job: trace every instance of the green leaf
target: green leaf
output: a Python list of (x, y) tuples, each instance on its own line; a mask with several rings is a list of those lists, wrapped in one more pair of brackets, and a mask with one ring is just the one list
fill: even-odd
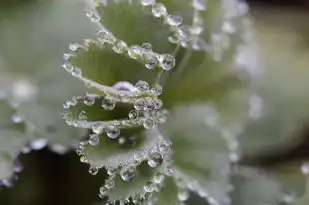
[(0, 99), (0, 117), (1, 115), (0, 122), (0, 179), (9, 182), (15, 170), (14, 171), (16, 157), (29, 140), (34, 139), (33, 133), (31, 131), (29, 126), (23, 119), (10, 104), (6, 100)]

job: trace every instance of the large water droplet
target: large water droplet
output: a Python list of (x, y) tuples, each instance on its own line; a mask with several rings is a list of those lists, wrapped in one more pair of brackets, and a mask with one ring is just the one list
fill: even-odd
[(106, 110), (112, 110), (114, 109), (116, 105), (115, 101), (114, 101), (111, 99), (105, 97), (102, 101), (102, 107)]
[(100, 140), (99, 141), (99, 136), (96, 134), (92, 134), (91, 136), (90, 134), (89, 143), (90, 145), (95, 146), (99, 144)]
[(134, 108), (137, 110), (142, 110), (145, 105), (144, 99), (140, 98), (142, 99), (137, 99), (134, 103)]
[(161, 17), (166, 15), (167, 14), (167, 10), (165, 6), (161, 3), (157, 3), (153, 5), (152, 9), (152, 13), (154, 17)]
[(104, 126), (99, 123), (95, 123), (92, 127), (92, 131), (97, 134), (101, 134), (103, 132)]
[(138, 119), (139, 115), (139, 112), (135, 110), (131, 110), (129, 113), (129, 118), (133, 120), (134, 120)]
[(151, 55), (147, 55), (145, 58), (145, 67), (150, 70), (156, 68), (158, 64), (159, 63), (157, 58), (155, 56)]
[(152, 51), (152, 45), (149, 43), (143, 43), (141, 46), (142, 48), (148, 51)]
[(135, 166), (131, 165), (132, 166), (124, 167), (120, 172), (121, 177), (124, 181), (128, 182), (132, 180), (136, 175), (136, 170)]
[(155, 105), (153, 100), (151, 98), (147, 98), (145, 99), (145, 103), (144, 110), (147, 111), (151, 111), (155, 109)]
[(150, 154), (148, 161), (148, 165), (151, 167), (153, 167), (153, 168), (158, 166), (162, 164), (163, 160), (163, 157), (161, 153), (159, 152), (154, 152)]
[(175, 59), (172, 55), (168, 54), (165, 54), (161, 55), (159, 59), (160, 59), (160, 61), (161, 65), (164, 70), (170, 70), (174, 67), (176, 62), (175, 63)]
[(106, 130), (107, 134), (108, 137), (112, 139), (116, 139), (120, 134), (120, 128), (117, 126), (108, 126)]
[(120, 40), (121, 41), (116, 42), (113, 47), (113, 49), (116, 53), (120, 54), (123, 53), (127, 50), (128, 46), (127, 45), (124, 41)]
[(90, 166), (89, 170), (89, 174), (94, 175), (96, 175), (97, 174), (99, 169), (97, 167), (91, 166)]
[(182, 16), (178, 13), (172, 13), (174, 14), (169, 14), (166, 19), (167, 23), (172, 26), (178, 26), (182, 23), (183, 19)]

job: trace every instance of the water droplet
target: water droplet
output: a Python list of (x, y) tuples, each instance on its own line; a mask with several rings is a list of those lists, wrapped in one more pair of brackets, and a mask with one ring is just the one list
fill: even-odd
[(156, 110), (157, 108), (157, 110), (162, 108), (163, 104), (162, 100), (158, 99), (157, 98), (154, 102), (154, 106)]
[(141, 5), (145, 6), (149, 6), (155, 4), (156, 0), (141, 0)]
[(179, 201), (184, 201), (188, 200), (188, 199), (190, 196), (190, 194), (188, 190), (182, 189), (184, 190), (180, 190), (178, 194), (178, 197)]
[(157, 111), (156, 114), (156, 120), (160, 123), (162, 124), (165, 123), (168, 117), (169, 113), (167, 110), (160, 110), (162, 111)]
[(163, 183), (165, 179), (165, 175), (164, 174), (159, 172), (158, 174), (157, 172), (153, 178), (153, 181), (158, 184), (162, 184)]
[(19, 114), (15, 113), (11, 116), (12, 121), (15, 123), (19, 123), (23, 122), (23, 119)]
[(175, 44), (179, 43), (179, 39), (174, 36), (169, 36), (168, 39), (169, 42)]
[(81, 111), (79, 114), (78, 119), (83, 120), (87, 120), (86, 112), (85, 111)]
[(145, 67), (150, 70), (155, 68), (156, 66), (157, 68), (158, 63), (159, 63), (157, 58), (152, 55), (147, 55), (145, 58)]
[(151, 90), (151, 91), (153, 94), (158, 96), (162, 94), (162, 90), (163, 90), (161, 85), (158, 84), (154, 85), (154, 86)]
[(102, 100), (102, 107), (106, 110), (112, 110), (114, 109), (116, 105), (115, 101), (113, 101), (113, 100), (106, 97)]
[(105, 195), (108, 193), (108, 189), (104, 186), (101, 186), (99, 189), (100, 194)]
[(206, 0), (193, 0), (193, 7), (197, 10), (201, 10), (199, 11), (206, 10)]
[(177, 13), (172, 13), (174, 14), (169, 14), (166, 19), (167, 23), (172, 26), (177, 26), (181, 25), (181, 24), (183, 20), (182, 16), (181, 15)]
[(142, 110), (145, 105), (144, 99), (137, 99), (134, 103), (134, 108), (137, 110)]
[(160, 61), (161, 65), (164, 70), (170, 70), (174, 67), (176, 62), (175, 63), (175, 59), (172, 55), (166, 54), (162, 54), (164, 55), (161, 55), (159, 59), (160, 59)]
[(107, 171), (108, 175), (112, 176), (116, 174), (117, 169), (115, 168), (111, 168), (107, 169)]
[(120, 134), (120, 128), (117, 126), (108, 126), (106, 130), (107, 134), (108, 137), (112, 139), (116, 139)]
[(131, 166), (133, 165), (126, 167), (124, 167), (120, 172), (121, 177), (124, 181), (128, 182), (132, 180), (136, 175), (136, 170), (135, 166)]
[(92, 11), (88, 10), (86, 11), (86, 15), (92, 22), (97, 23), (100, 21), (100, 17), (93, 13)]
[(173, 167), (169, 165), (169, 166), (166, 167), (164, 171), (164, 174), (167, 176), (172, 176), (174, 172), (174, 171)]
[(91, 96), (86, 95), (83, 100), (84, 104), (90, 106), (94, 104), (95, 102), (95, 98)]
[(129, 118), (133, 120), (134, 120), (138, 119), (139, 115), (139, 112), (135, 110), (131, 110), (129, 113)]
[(102, 40), (104, 42), (111, 44), (115, 44), (116, 40), (117, 40), (113, 34), (109, 31), (107, 29), (103, 29), (101, 30), (97, 33), (97, 34), (100, 40)]
[(302, 164), (301, 167), (301, 172), (306, 175), (308, 175), (309, 173), (309, 162), (306, 162)]
[(148, 118), (144, 120), (143, 124), (144, 128), (149, 129), (153, 128), (155, 124), (153, 120), (154, 119)]
[(149, 89), (149, 84), (145, 81), (138, 81), (135, 85), (135, 86), (139, 91), (143, 92), (147, 92)]
[(155, 109), (155, 105), (153, 100), (150, 98), (146, 98), (145, 101), (144, 110), (147, 111), (151, 111)]
[(146, 183), (144, 187), (144, 191), (147, 192), (151, 193), (152, 192), (154, 191), (154, 184), (150, 181)]
[(69, 53), (64, 53), (63, 55), (63, 59), (66, 61), (67, 61), (74, 55)]
[(30, 147), (34, 150), (40, 150), (44, 148), (47, 144), (47, 139), (41, 138), (43, 139), (37, 139), (30, 142)]
[(113, 49), (116, 53), (120, 54), (123, 53), (127, 50), (128, 46), (127, 45), (124, 41), (120, 40), (121, 41), (116, 42), (113, 47)]
[(77, 155), (82, 155), (82, 150), (78, 149), (76, 151)]
[(72, 51), (76, 51), (77, 49), (81, 47), (80, 45), (76, 43), (73, 43), (69, 45), (69, 49)]
[(148, 165), (151, 167), (153, 167), (153, 168), (158, 166), (162, 164), (163, 160), (163, 155), (159, 152), (154, 152), (150, 154), (148, 161)]
[(164, 153), (168, 152), (171, 148), (172, 144), (171, 143), (164, 140), (165, 141), (161, 141), (158, 146), (159, 151), (163, 153)]
[(149, 43), (143, 43), (141, 46), (142, 48), (148, 51), (152, 51), (152, 45)]
[(77, 68), (73, 68), (71, 72), (73, 76), (78, 77), (80, 77), (82, 74), (81, 69)]
[(130, 46), (127, 51), (130, 58), (131, 57), (132, 59), (136, 59), (140, 57), (141, 55), (141, 51), (140, 47), (136, 46)]
[(85, 156), (81, 156), (80, 159), (81, 162), (83, 163), (87, 163), (88, 161), (86, 157)]
[(92, 127), (92, 131), (97, 134), (101, 134), (103, 132), (104, 126), (99, 123), (95, 123)]
[(166, 15), (167, 14), (167, 10), (165, 6), (161, 3), (157, 3), (153, 5), (152, 9), (152, 13), (154, 17), (161, 17)]
[(90, 145), (95, 146), (99, 144), (100, 140), (99, 141), (99, 136), (95, 134), (91, 134), (93, 135), (90, 135), (89, 142)]
[(107, 180), (105, 182), (105, 187), (108, 189), (114, 188), (115, 186), (115, 181), (111, 179)]
[(93, 175), (97, 175), (97, 174), (99, 170), (97, 167), (91, 166), (90, 166), (89, 170), (89, 174)]

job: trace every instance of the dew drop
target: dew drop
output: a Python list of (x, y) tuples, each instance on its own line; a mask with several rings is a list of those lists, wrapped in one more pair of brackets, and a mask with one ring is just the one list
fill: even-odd
[(163, 157), (161, 153), (159, 152), (154, 152), (150, 154), (148, 161), (148, 165), (151, 167), (153, 167), (153, 168), (158, 166), (162, 164), (163, 160)]
[(155, 124), (153, 120), (154, 119), (148, 118), (144, 120), (143, 124), (144, 128), (149, 129), (153, 128)]
[(134, 120), (138, 119), (139, 115), (138, 111), (135, 110), (131, 110), (129, 113), (129, 118), (133, 120)]
[(91, 136), (90, 134), (89, 143), (90, 145), (95, 146), (99, 144), (100, 140), (99, 141), (99, 136), (96, 134), (92, 134)]
[(86, 157), (85, 156), (81, 156), (80, 159), (81, 162), (83, 163), (87, 163), (88, 161)]
[(162, 94), (162, 90), (163, 90), (161, 85), (158, 84), (154, 85), (154, 86), (151, 90), (151, 91), (153, 94), (158, 96)]
[(141, 5), (145, 6), (149, 6), (155, 4), (156, 0), (141, 0)]
[(142, 110), (144, 108), (145, 104), (144, 99), (137, 99), (134, 103), (134, 108), (137, 110)]
[(196, 10), (200, 10), (201, 11), (206, 10), (206, 0), (193, 0), (193, 6)]
[(166, 167), (164, 171), (164, 174), (167, 176), (172, 176), (174, 172), (174, 168), (173, 170), (172, 165), (171, 167), (170, 165)]
[(154, 184), (150, 181), (148, 182), (144, 185), (144, 191), (150, 193), (154, 191)]
[(37, 139), (30, 142), (30, 147), (34, 150), (40, 150), (44, 148), (47, 144), (47, 139), (41, 138), (42, 139)]
[(106, 110), (112, 110), (114, 109), (116, 105), (115, 101), (114, 101), (110, 99), (105, 97), (102, 101), (102, 107)]
[(94, 104), (95, 102), (95, 98), (91, 96), (86, 95), (83, 100), (84, 104), (90, 106)]
[(151, 98), (147, 98), (145, 99), (145, 103), (144, 110), (147, 111), (151, 111), (155, 109), (155, 105), (153, 100)]
[(78, 116), (78, 119), (83, 120), (87, 120), (86, 112), (85, 111), (81, 111)]
[(158, 62), (157, 58), (151, 55), (147, 55), (145, 59), (145, 67), (150, 70), (155, 68), (156, 66), (157, 68)]
[(177, 13), (172, 13), (174, 14), (169, 14), (166, 19), (167, 23), (171, 26), (178, 26), (182, 23), (183, 19), (181, 15)]
[(154, 17), (161, 17), (166, 15), (167, 14), (167, 10), (165, 6), (161, 3), (157, 3), (153, 5), (152, 9), (152, 13)]
[(88, 170), (89, 174), (93, 175), (97, 175), (97, 174), (99, 170), (97, 167), (91, 166), (90, 165), (89, 172)]
[(154, 102), (154, 106), (156, 110), (157, 108), (157, 110), (161, 108), (162, 108), (163, 104), (162, 100), (158, 99), (157, 98)]
[(100, 17), (99, 17), (91, 11), (89, 10), (86, 11), (86, 15), (92, 22), (96, 23), (100, 21)]
[(164, 153), (168, 152), (171, 148), (172, 144), (169, 142), (165, 141), (161, 141), (158, 146), (159, 151), (163, 153)]
[(66, 70), (72, 72), (73, 68), (73, 66), (69, 63), (67, 62), (63, 64), (62, 67)]
[(116, 174), (117, 169), (115, 168), (111, 168), (107, 169), (107, 171), (108, 175), (112, 176)]
[(120, 172), (121, 177), (124, 181), (128, 182), (132, 180), (136, 175), (136, 170), (135, 166), (131, 165), (132, 166), (124, 167)]
[(152, 51), (152, 45), (149, 43), (143, 43), (141, 46), (142, 48), (148, 51)]
[(172, 55), (168, 54), (164, 54), (160, 56), (160, 61), (161, 65), (164, 70), (170, 70), (174, 67), (176, 62), (175, 63), (175, 59)]
[(108, 189), (114, 188), (115, 186), (115, 181), (111, 179), (110, 180), (106, 180), (105, 183), (105, 187)]
[(82, 150), (78, 149), (76, 151), (77, 155), (82, 155)]
[(164, 174), (159, 172), (158, 174), (157, 172), (153, 178), (153, 181), (157, 184), (162, 184), (163, 183), (165, 179), (165, 175)]
[(80, 77), (82, 74), (81, 69), (77, 68), (73, 68), (71, 72), (73, 76), (78, 77)]
[(11, 116), (12, 121), (15, 123), (19, 123), (23, 122), (23, 119), (19, 114), (15, 113)]
[(140, 47), (136, 46), (130, 46), (127, 51), (130, 58), (135, 59), (139, 58), (141, 55), (141, 51)]
[(92, 127), (92, 131), (97, 134), (101, 134), (103, 132), (104, 126), (99, 123), (95, 123)]
[(116, 139), (120, 134), (120, 128), (117, 126), (108, 126), (106, 130), (107, 134), (107, 136), (111, 139)]
[(108, 188), (107, 190), (106, 186), (101, 186), (99, 189), (100, 194), (105, 195), (108, 193)]
[(149, 89), (149, 84), (145, 81), (138, 81), (135, 85), (135, 86), (139, 91), (143, 92), (147, 92)]
[(72, 51), (76, 51), (77, 49), (81, 47), (80, 45), (76, 43), (73, 43), (69, 45), (69, 49)]
[(183, 202), (184, 201), (188, 200), (188, 199), (190, 196), (190, 194), (188, 190), (182, 189), (184, 190), (180, 190), (178, 194), (178, 197), (179, 201)]
[(179, 43), (179, 39), (174, 36), (169, 36), (168, 39), (169, 42), (175, 44)]
[(100, 30), (97, 34), (100, 39), (104, 42), (106, 42), (110, 44), (115, 44), (116, 40), (116, 37), (109, 31), (105, 29), (101, 29), (103, 30)]
[(120, 40), (121, 41), (116, 42), (113, 47), (113, 49), (116, 53), (120, 54), (123, 53), (127, 50), (128, 46), (127, 45), (124, 41)]

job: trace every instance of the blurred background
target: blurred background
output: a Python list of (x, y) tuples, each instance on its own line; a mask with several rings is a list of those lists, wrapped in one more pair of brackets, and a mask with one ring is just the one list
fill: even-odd
[[(0, 86), (5, 72), (1, 68), (2, 64), (13, 66), (23, 62), (22, 68), (31, 70), (34, 64), (50, 65), (56, 67), (60, 65), (52, 65), (53, 59), (59, 60), (62, 56), (62, 52), (66, 50), (69, 43), (93, 36), (93, 29), (87, 27), (88, 23), (82, 23), (88, 20), (81, 18), (84, 5), (82, 0), (75, 0), (79, 2), (74, 4), (69, 0), (59, 1), (55, 0), (0, 0), (0, 74)], [(88, 166), (79, 162), (78, 156), (72, 151), (64, 155), (54, 153), (46, 149), (34, 151), (26, 155), (22, 154), (20, 159), (23, 167), (23, 172), (17, 176), (19, 178), (11, 188), (0, 188), (0, 205), (62, 205), (66, 204), (83, 205), (92, 205), (98, 201), (98, 189), (104, 178), (103, 174), (92, 176), (88, 174)], [(265, 69), (278, 69), (285, 67), (293, 72), (293, 66), (301, 66), (309, 70), (309, 0), (247, 0), (250, 6), (262, 57), (264, 58)], [(47, 55), (53, 58), (50, 62), (41, 62)], [(28, 54), (22, 49), (32, 47)], [(9, 61), (1, 62), (1, 56)], [(197, 204), (197, 200), (191, 204)], [(17, 57), (21, 60), (16, 62)], [(28, 59), (27, 61), (21, 59)]]

